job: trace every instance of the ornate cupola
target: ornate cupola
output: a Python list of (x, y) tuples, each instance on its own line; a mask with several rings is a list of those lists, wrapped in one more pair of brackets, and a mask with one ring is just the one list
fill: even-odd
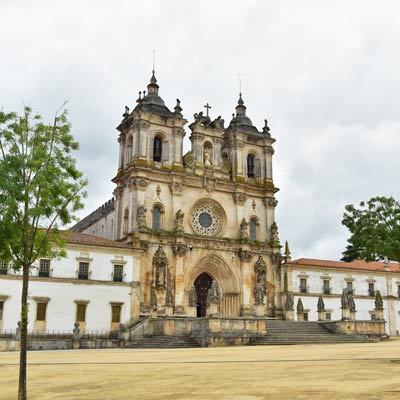
[(158, 95), (159, 85), (157, 84), (157, 80), (155, 76), (155, 72), (153, 69), (150, 81), (150, 82), (147, 86), (148, 91), (146, 95), (141, 99), (142, 103), (149, 104), (153, 104), (162, 106), (166, 106), (162, 98)]

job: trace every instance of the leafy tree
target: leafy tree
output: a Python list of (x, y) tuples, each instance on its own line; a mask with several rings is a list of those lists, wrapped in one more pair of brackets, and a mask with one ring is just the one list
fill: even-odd
[(78, 150), (78, 144), (72, 136), (64, 105), (57, 111), (53, 124), (45, 124), (40, 115), (34, 114), (30, 107), (25, 107), (23, 114), (0, 112), (0, 258), (10, 263), (16, 271), (22, 271), (21, 316), (20, 363), (18, 400), (27, 399), (26, 380), (28, 306), (27, 300), (30, 270), (34, 261), (42, 257), (54, 257), (65, 256), (63, 237), (57, 227), (71, 222), (76, 211), (83, 207), (82, 197), (86, 195), (84, 189), (87, 183), (82, 174), (77, 168), (72, 152)]
[(351, 236), (348, 240), (349, 244), (343, 254), (343, 261), (351, 261), (356, 258), (361, 258), (370, 261), (380, 259), (386, 257), (391, 260), (400, 261), (400, 203), (392, 197), (375, 197), (366, 202), (361, 202), (358, 209), (352, 205), (346, 205), (342, 223), (349, 229)]

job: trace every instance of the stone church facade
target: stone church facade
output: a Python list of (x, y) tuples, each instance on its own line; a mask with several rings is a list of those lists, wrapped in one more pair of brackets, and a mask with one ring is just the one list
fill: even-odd
[(170, 315), (206, 316), (210, 310), (210, 287), (219, 298), (219, 316), (257, 316), (283, 317), (281, 294), (281, 271), (280, 246), (274, 212), (277, 202), (274, 195), (278, 191), (273, 182), (272, 160), (274, 140), (266, 121), (262, 129), (258, 130), (247, 115), (244, 102), (240, 93), (235, 115), (226, 127), (222, 117), (210, 118), (208, 103), (205, 112), (197, 112), (189, 125), (191, 150), (183, 154), (184, 127), (187, 123), (178, 99), (173, 111), (168, 108), (159, 94), (159, 87), (153, 71), (147, 92), (139, 93), (136, 106), (131, 112), (127, 107), (119, 127), (119, 168), (113, 180), (115, 184), (114, 198), (77, 224), (73, 230), (130, 244), (133, 250), (134, 263), (140, 272), (140, 279), (132, 288), (132, 318), (139, 313), (155, 312)]

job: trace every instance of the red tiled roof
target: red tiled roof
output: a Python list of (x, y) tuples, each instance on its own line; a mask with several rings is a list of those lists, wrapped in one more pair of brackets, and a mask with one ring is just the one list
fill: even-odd
[(391, 262), (388, 264), (386, 264), (382, 261), (373, 261), (369, 262), (362, 260), (355, 260), (351, 262), (336, 261), (328, 260), (324, 260), (304, 258), (296, 259), (288, 263), (295, 266), (304, 267), (332, 268), (355, 270), (378, 271), (384, 272), (386, 269), (392, 272), (400, 272), (400, 264), (397, 262)]
[(69, 230), (62, 232), (61, 236), (67, 243), (76, 244), (96, 246), (109, 247), (117, 248), (132, 249), (132, 246), (128, 244), (112, 240), (102, 238), (86, 234), (81, 233), (74, 231)]

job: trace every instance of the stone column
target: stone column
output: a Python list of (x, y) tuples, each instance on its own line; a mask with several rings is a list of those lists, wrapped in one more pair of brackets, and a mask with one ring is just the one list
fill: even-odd
[(188, 246), (180, 241), (176, 243), (172, 244), (172, 248), (175, 258), (175, 314), (180, 315), (185, 315), (184, 298), (184, 258), (188, 250)]
[(253, 285), (252, 277), (252, 273), (250, 263), (252, 257), (250, 252), (247, 250), (239, 249), (239, 258), (241, 261), (242, 279), (243, 285), (242, 289), (242, 293), (241, 316), (251, 316), (252, 297)]

